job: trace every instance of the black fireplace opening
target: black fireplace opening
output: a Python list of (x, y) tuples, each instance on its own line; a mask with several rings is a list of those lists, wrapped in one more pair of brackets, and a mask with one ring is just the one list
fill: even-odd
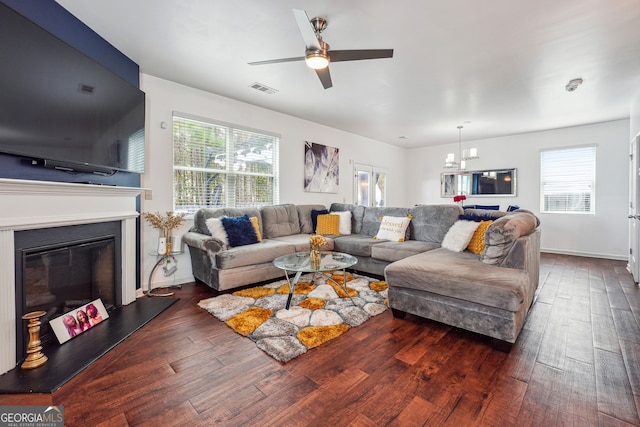
[(16, 360), (22, 360), (26, 355), (26, 345), (28, 341), (28, 335), (22, 315), (34, 311), (44, 311), (47, 313), (41, 319), (40, 335), (43, 348), (59, 345), (56, 337), (49, 325), (49, 321), (99, 298), (109, 313), (122, 305), (121, 240), (121, 224), (117, 221), (19, 231), (14, 234), (15, 247), (16, 297)]

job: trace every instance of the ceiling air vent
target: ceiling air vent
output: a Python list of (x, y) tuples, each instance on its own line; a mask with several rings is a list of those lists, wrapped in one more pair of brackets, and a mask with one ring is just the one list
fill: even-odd
[(79, 92), (86, 94), (93, 94), (95, 90), (95, 87), (90, 85), (84, 84), (80, 83), (82, 84), (79, 84)]
[(277, 90), (257, 82), (256, 82), (248, 86), (252, 88), (268, 94), (273, 94), (279, 91), (277, 91)]

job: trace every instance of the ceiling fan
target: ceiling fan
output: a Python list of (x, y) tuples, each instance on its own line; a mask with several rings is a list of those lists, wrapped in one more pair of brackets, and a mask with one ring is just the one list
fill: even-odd
[(249, 65), (259, 65), (298, 61), (305, 60), (306, 64), (316, 72), (324, 88), (327, 89), (332, 87), (332, 82), (328, 66), (330, 62), (336, 62), (360, 60), (387, 58), (393, 57), (393, 49), (344, 50), (331, 50), (328, 44), (324, 42), (321, 36), (321, 32), (327, 27), (327, 20), (321, 17), (316, 17), (310, 20), (304, 10), (293, 9), (293, 13), (305, 43), (306, 48), (305, 52), (305, 56), (250, 62)]

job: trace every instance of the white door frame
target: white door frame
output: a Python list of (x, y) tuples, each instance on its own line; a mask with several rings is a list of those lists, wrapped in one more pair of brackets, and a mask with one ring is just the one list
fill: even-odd
[[(376, 187), (375, 177), (376, 173), (383, 173), (385, 176), (385, 194), (388, 187), (388, 174), (386, 169), (367, 164), (354, 162), (353, 165), (353, 192), (352, 203), (358, 204), (359, 187), (360, 183), (358, 178), (359, 176), (359, 172), (366, 172), (369, 176), (368, 199), (368, 206), (377, 206)], [(383, 200), (386, 204), (388, 194), (382, 195)]]
[(628, 213), (629, 231), (629, 255), (627, 268), (632, 275), (637, 284), (640, 280), (640, 264), (639, 260), (640, 252), (640, 213), (639, 204), (640, 198), (638, 194), (638, 184), (640, 172), (640, 133), (630, 141), (629, 154), (629, 209)]

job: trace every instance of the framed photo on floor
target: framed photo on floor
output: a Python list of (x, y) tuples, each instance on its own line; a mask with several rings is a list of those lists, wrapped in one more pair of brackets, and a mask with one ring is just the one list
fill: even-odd
[(100, 299), (96, 300), (68, 312), (50, 321), (49, 323), (59, 342), (61, 344), (82, 333), (109, 317), (108, 313)]

